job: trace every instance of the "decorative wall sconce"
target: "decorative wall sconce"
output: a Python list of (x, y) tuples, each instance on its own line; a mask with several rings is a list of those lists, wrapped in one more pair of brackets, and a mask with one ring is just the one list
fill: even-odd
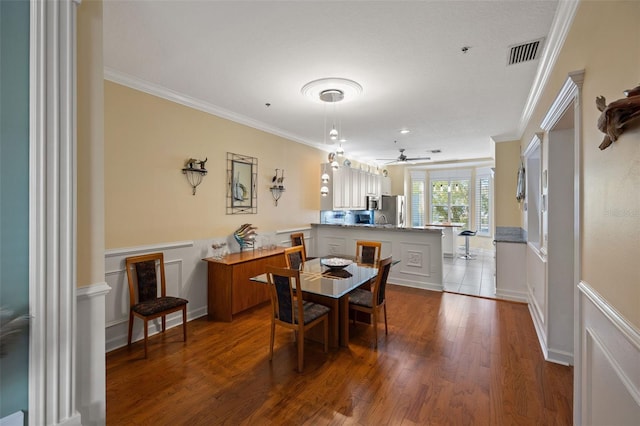
[(277, 208), (278, 202), (282, 194), (285, 190), (283, 185), (284, 177), (284, 169), (281, 170), (280, 176), (278, 176), (279, 169), (275, 169), (275, 174), (272, 180), (272, 185), (270, 188), (271, 193), (274, 200), (275, 205)]
[(208, 172), (205, 167), (205, 163), (207, 162), (208, 158), (202, 161), (195, 159), (191, 158), (186, 161), (185, 166), (182, 170), (182, 173), (185, 174), (189, 183), (192, 187), (193, 191), (192, 195), (196, 195), (196, 188), (202, 181), (204, 175)]

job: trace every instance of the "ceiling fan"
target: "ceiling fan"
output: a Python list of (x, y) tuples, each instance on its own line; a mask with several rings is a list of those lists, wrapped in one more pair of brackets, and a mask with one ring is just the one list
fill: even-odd
[(404, 148), (400, 148), (399, 150), (400, 154), (396, 159), (378, 159), (376, 160), (383, 161), (389, 161), (389, 162), (385, 164), (401, 163), (405, 163), (413, 161), (428, 160), (432, 159), (430, 158), (432, 157), (407, 157), (404, 153), (405, 149)]

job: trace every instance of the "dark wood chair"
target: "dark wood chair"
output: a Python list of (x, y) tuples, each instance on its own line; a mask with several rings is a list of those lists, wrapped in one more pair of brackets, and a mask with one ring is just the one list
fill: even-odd
[(303, 300), (302, 293), (299, 289), (300, 277), (300, 271), (293, 269), (278, 268), (267, 265), (266, 270), (272, 305), (270, 348), (269, 360), (272, 361), (275, 333), (275, 326), (279, 325), (294, 330), (296, 335), (298, 354), (298, 371), (302, 372), (304, 364), (304, 337), (307, 330), (322, 322), (324, 323), (324, 352), (328, 352), (328, 315), (330, 308), (323, 305)]
[(298, 246), (302, 246), (303, 248), (303, 253), (304, 261), (313, 259), (316, 257), (308, 257), (307, 254), (305, 242), (304, 237), (304, 233), (300, 232), (296, 233), (294, 233), (290, 234), (291, 244), (292, 247)]
[[(126, 258), (126, 268), (129, 288), (130, 302), (128, 336), (128, 347), (131, 343), (134, 317), (138, 317), (144, 321), (144, 348), (145, 358), (147, 358), (148, 321), (154, 319), (161, 318), (162, 332), (166, 330), (166, 315), (182, 310), (183, 338), (187, 342), (187, 321), (186, 308), (188, 301), (182, 298), (166, 296), (166, 288), (163, 253), (153, 253), (144, 255), (135, 256)], [(160, 296), (158, 296), (158, 270), (160, 274)]]
[(304, 253), (304, 246), (293, 246), (295, 247), (285, 248), (284, 252), (285, 262), (287, 268), (299, 270), (303, 265), (305, 260)]
[[(386, 299), (385, 294), (387, 281), (392, 262), (392, 257), (390, 256), (379, 261), (378, 272), (372, 290), (367, 290), (359, 288), (352, 291), (349, 295), (349, 309), (355, 311), (364, 312), (371, 315), (371, 320), (373, 327), (375, 339), (375, 350), (378, 346), (377, 325), (378, 320), (379, 310), (383, 308), (385, 327), (385, 334), (388, 334), (386, 303)], [(353, 314), (354, 324), (356, 321), (356, 312)]]
[(359, 263), (367, 264), (372, 265), (376, 265), (380, 261), (381, 255), (381, 242), (371, 241), (364, 241), (360, 240), (356, 242), (356, 256)]

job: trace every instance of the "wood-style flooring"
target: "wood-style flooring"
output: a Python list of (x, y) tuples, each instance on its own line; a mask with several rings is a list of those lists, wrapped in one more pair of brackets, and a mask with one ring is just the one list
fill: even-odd
[(203, 317), (188, 323), (188, 343), (182, 343), (181, 326), (150, 338), (148, 360), (143, 358), (142, 342), (107, 354), (107, 425), (387, 425), (570, 425), (572, 421), (572, 368), (544, 362), (527, 305), (455, 294), (434, 292), (390, 285), (387, 291), (389, 335), (384, 336), (384, 323), (379, 324), (379, 348), (374, 352), (372, 326), (360, 323), (351, 326), (350, 347), (323, 352), (322, 343), (305, 342), (305, 365), (303, 373), (296, 372), (296, 349), (291, 331), (277, 327), (273, 362), (269, 362), (269, 306), (265, 305), (237, 316), (232, 323), (212, 322)]

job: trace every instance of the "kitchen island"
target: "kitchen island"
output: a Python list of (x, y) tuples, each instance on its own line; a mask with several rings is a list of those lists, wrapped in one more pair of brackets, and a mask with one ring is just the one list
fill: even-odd
[(347, 254), (356, 252), (356, 241), (361, 240), (378, 241), (382, 243), (382, 257), (391, 256), (400, 262), (392, 268), (388, 279), (390, 283), (395, 284), (438, 291), (443, 291), (443, 261), (442, 244), (443, 228), (436, 226), (401, 228), (389, 225), (353, 225), (331, 224), (312, 224), (312, 253), (317, 256)]

